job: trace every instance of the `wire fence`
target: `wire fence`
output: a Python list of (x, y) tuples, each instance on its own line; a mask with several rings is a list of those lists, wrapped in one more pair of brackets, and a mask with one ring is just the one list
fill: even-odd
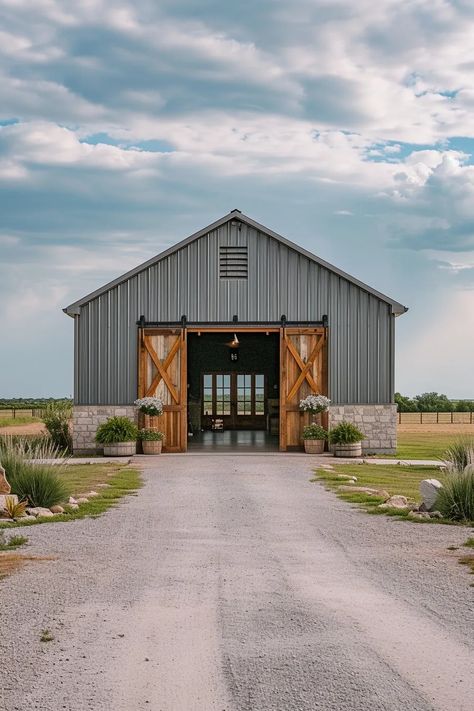
[(0, 409), (0, 418), (12, 418), (14, 419), (22, 417), (29, 417), (42, 418), (44, 413), (44, 408), (32, 408), (28, 409), (22, 408), (10, 408), (8, 409)]
[(474, 424), (474, 413), (472, 412), (398, 412), (398, 420), (399, 424)]

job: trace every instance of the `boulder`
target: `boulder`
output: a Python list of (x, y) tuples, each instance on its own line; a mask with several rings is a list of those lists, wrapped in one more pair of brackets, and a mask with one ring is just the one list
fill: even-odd
[(54, 515), (50, 510), (50, 509), (42, 507), (31, 507), (33, 508), (28, 508), (26, 509), (26, 513), (31, 516), (40, 517), (53, 517)]
[(401, 495), (393, 495), (387, 499), (385, 503), (387, 508), (392, 508), (405, 509), (409, 508), (409, 503), (407, 498)]
[(6, 478), (5, 470), (0, 464), (0, 494), (9, 494), (11, 490), (10, 484), (8, 482)]
[(58, 505), (55, 505), (50, 507), (50, 511), (54, 514), (59, 514), (64, 513), (64, 509), (62, 506)]
[(422, 499), (422, 502), (426, 510), (429, 511), (434, 509), (439, 492), (442, 488), (442, 483), (435, 479), (427, 479), (420, 482), (419, 488)]

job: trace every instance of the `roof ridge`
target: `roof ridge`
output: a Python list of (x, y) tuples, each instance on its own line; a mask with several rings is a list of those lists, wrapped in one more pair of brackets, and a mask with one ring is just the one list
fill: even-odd
[(206, 234), (215, 230), (229, 221), (235, 219), (238, 213), (237, 219), (260, 232), (276, 240), (326, 269), (336, 274), (392, 306), (392, 311), (396, 316), (405, 313), (408, 309), (400, 303), (373, 288), (297, 244), (289, 240), (247, 216), (238, 209), (235, 208), (221, 218), (203, 228), (139, 265), (74, 302), (62, 310), (71, 317), (80, 313), (80, 307), (124, 282)]

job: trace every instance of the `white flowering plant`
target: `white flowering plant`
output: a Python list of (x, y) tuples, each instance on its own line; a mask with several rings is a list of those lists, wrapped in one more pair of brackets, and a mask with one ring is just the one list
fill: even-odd
[(322, 395), (310, 395), (305, 398), (301, 400), (299, 404), (299, 408), (304, 411), (307, 411), (311, 413), (319, 413), (323, 412), (327, 410), (330, 403), (330, 399)]
[(145, 397), (143, 398), (137, 399), (134, 403), (137, 409), (142, 413), (151, 416), (160, 416), (163, 412), (163, 403), (161, 399), (157, 397)]

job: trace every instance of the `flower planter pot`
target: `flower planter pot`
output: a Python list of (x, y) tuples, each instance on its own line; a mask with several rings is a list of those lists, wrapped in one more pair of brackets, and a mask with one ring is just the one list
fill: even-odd
[(346, 444), (334, 444), (334, 457), (354, 458), (362, 456), (362, 445), (361, 442)]
[(156, 455), (161, 454), (162, 448), (162, 440), (142, 440), (142, 444), (143, 454), (150, 455)]
[(133, 456), (136, 452), (136, 441), (131, 441), (129, 442), (122, 442), (107, 444), (103, 445), (104, 452), (104, 456)]
[(309, 454), (321, 454), (324, 452), (325, 440), (323, 439), (305, 439), (304, 444), (305, 452)]

